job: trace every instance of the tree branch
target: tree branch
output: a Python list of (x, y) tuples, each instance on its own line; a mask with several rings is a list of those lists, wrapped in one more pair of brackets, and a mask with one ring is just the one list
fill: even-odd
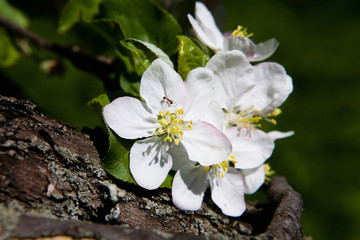
[(134, 185), (119, 181), (106, 174), (102, 168), (98, 153), (89, 137), (56, 120), (50, 118), (39, 112), (32, 102), (0, 96), (0, 239), (9, 238), (31, 238), (61, 235), (66, 235), (74, 238), (117, 239), (147, 239), (202, 239), (206, 236), (210, 239), (300, 239), (302, 234), (300, 222), (300, 215), (302, 208), (302, 200), (300, 195), (292, 189), (283, 177), (274, 177), (270, 185), (266, 190), (270, 204), (262, 205), (248, 202), (246, 211), (239, 219), (224, 216), (211, 200), (210, 196), (206, 195), (200, 211), (181, 211), (173, 206), (170, 191), (165, 189), (148, 191)]

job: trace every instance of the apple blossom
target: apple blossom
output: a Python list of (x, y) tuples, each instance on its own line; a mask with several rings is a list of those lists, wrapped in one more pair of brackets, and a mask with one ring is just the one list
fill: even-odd
[[(275, 124), (274, 117), (281, 113), (279, 107), (287, 98), (293, 89), (292, 81), (291, 77), (287, 75), (285, 69), (280, 65), (276, 63), (268, 62), (261, 63), (253, 66), (249, 63), (245, 55), (241, 51), (233, 50), (216, 54), (209, 60), (205, 67), (213, 72), (213, 77), (216, 82), (216, 88), (217, 101), (225, 113), (225, 120), (223, 126), (218, 128), (227, 129), (234, 126), (241, 127), (248, 130), (258, 130), (260, 120), (264, 119)], [(219, 124), (221, 112), (214, 119), (208, 120), (210, 123)]]
[[(208, 166), (222, 162), (230, 153), (232, 148), (229, 140), (222, 132), (210, 124), (201, 120), (208, 110), (211, 98), (205, 97), (214, 89), (212, 74), (210, 70), (203, 68), (199, 68), (190, 72), (185, 83), (177, 72), (161, 60), (157, 58), (143, 74), (140, 84), (140, 94), (145, 102), (131, 97), (119, 97), (106, 106), (103, 111), (104, 118), (109, 127), (120, 137), (128, 139), (138, 139), (133, 145), (130, 151), (130, 171), (136, 182), (141, 186), (147, 189), (154, 189), (160, 186), (172, 168), (180, 168), (184, 163), (180, 161), (183, 153), (187, 154), (189, 160), (195, 161), (204, 166)], [(203, 86), (211, 86), (206, 88)]]
[(174, 205), (180, 209), (185, 210), (199, 210), (205, 193), (210, 184), (211, 192), (211, 197), (214, 202), (222, 211), (225, 215), (236, 217), (241, 215), (245, 211), (246, 207), (244, 196), (244, 186), (242, 174), (234, 168), (230, 166), (235, 160), (230, 158), (234, 157), (231, 154), (230, 157), (221, 163), (208, 166), (204, 166), (197, 164), (194, 162), (189, 162), (177, 171), (173, 179), (172, 194)]
[(255, 44), (250, 38), (253, 34), (251, 33), (247, 33), (247, 29), (243, 27), (239, 26), (236, 30), (234, 30), (230, 36), (224, 36), (220, 31), (215, 22), (214, 18), (211, 13), (202, 2), (196, 2), (195, 7), (195, 20), (192, 15), (188, 14), (188, 18), (192, 26), (195, 33), (200, 40), (206, 45), (210, 48), (217, 52), (232, 50), (236, 49), (242, 51), (247, 57), (249, 61), (253, 62), (257, 61), (261, 61), (269, 57), (274, 53), (277, 48), (279, 44), (277, 40), (273, 38), (259, 44)]

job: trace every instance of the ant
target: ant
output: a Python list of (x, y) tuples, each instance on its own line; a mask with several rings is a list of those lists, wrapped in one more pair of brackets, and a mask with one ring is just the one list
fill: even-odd
[(163, 97), (163, 101), (166, 100), (170, 105), (174, 103), (169, 97), (165, 96)]

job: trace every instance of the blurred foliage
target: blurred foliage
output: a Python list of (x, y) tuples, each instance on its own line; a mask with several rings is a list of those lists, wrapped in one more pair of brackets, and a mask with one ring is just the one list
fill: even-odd
[(275, 151), (269, 162), (278, 175), (284, 175), (295, 189), (301, 193), (304, 199), (304, 210), (302, 214), (302, 222), (305, 234), (310, 235), (316, 240), (341, 239), (360, 239), (360, 189), (358, 181), (360, 146), (360, 126), (357, 120), (360, 116), (360, 71), (357, 65), (358, 61), (360, 34), (360, 5), (358, 1), (346, 0), (342, 1), (278, 0), (243, 0), (239, 1), (222, 0), (223, 9), (217, 9), (219, 22), (223, 22), (222, 30), (231, 31), (239, 24), (244, 26), (254, 33), (253, 39), (258, 43), (274, 37), (280, 42), (279, 48), (269, 60), (282, 64), (293, 79), (294, 91), (282, 107), (283, 114), (278, 117), (278, 128), (283, 131), (295, 130), (295, 137), (277, 141)]
[(0, 0), (0, 14), (4, 17), (11, 20), (13, 22), (22, 27), (27, 28), (29, 25), (29, 21), (27, 17), (20, 11), (16, 8), (14, 7), (5, 0)]
[[(360, 72), (357, 66), (360, 37), (360, 26), (359, 3), (353, 0), (336, 1), (284, 0), (225, 0), (221, 1), (206, 1), (214, 14), (218, 24), (223, 32), (234, 30), (239, 24), (248, 28), (257, 43), (275, 37), (281, 44), (270, 60), (282, 64), (294, 81), (294, 91), (282, 108), (283, 114), (277, 117), (278, 129), (283, 131), (296, 130), (295, 137), (276, 141), (276, 148), (269, 162), (278, 175), (285, 175), (290, 183), (304, 198), (302, 221), (305, 234), (311, 235), (316, 239), (360, 239), (360, 189), (357, 184), (360, 163), (357, 159), (360, 151), (360, 127), (356, 118), (360, 116), (360, 98)], [(168, 55), (183, 79), (191, 69), (205, 64), (209, 57), (191, 39), (179, 34), (190, 32), (186, 14), (193, 11), (194, 1), (186, 0), (90, 0), (40, 0), (36, 2), (17, 0), (0, 0), (0, 15), (54, 43), (86, 54), (114, 66), (116, 70), (107, 74), (113, 79), (112, 86), (107, 79), (102, 79), (86, 71), (77, 69), (70, 60), (45, 49), (39, 49), (27, 40), (10, 34), (0, 27), (0, 71), (1, 85), (0, 94), (30, 99), (37, 104), (42, 111), (75, 127), (82, 128), (104, 127), (100, 119), (95, 117), (93, 110), (98, 113), (105, 102), (126, 93), (138, 97), (139, 79), (143, 71), (155, 57)], [(107, 157), (108, 170), (119, 168), (113, 157), (126, 156), (131, 143), (123, 143), (109, 131), (110, 147)], [(114, 171), (118, 178), (129, 181), (128, 175)], [(161, 7), (158, 2), (167, 8), (178, 20)], [(85, 107), (92, 98), (91, 108)], [(169, 177), (165, 185), (171, 183)]]
[(90, 21), (93, 17), (95, 15), (99, 12), (99, 4), (103, 1), (101, 0), (69, 0), (66, 4), (62, 12), (59, 22), (58, 32), (60, 33), (64, 33), (70, 29), (75, 23), (82, 19), (86, 21)]

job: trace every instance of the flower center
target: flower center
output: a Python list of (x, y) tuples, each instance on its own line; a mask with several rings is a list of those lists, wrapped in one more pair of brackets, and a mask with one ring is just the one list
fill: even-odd
[(274, 118), (281, 114), (281, 109), (277, 108), (276, 108), (270, 113), (265, 116), (266, 117), (260, 116), (262, 112), (254, 108), (254, 106), (249, 107), (251, 108), (240, 110), (238, 106), (232, 110), (234, 111), (226, 112), (226, 119), (227, 125), (226, 127), (228, 128), (236, 126), (247, 128), (256, 129), (261, 127), (260, 121), (264, 119), (265, 120), (276, 126), (277, 122)]
[(238, 25), (236, 30), (233, 31), (231, 35), (231, 36), (236, 37), (250, 37), (254, 35), (253, 33), (249, 33), (247, 32), (247, 28), (245, 28), (242, 26)]
[(162, 126), (158, 128), (157, 128), (154, 134), (153, 133), (153, 137), (164, 136), (164, 141), (174, 142), (177, 146), (179, 144), (180, 140), (183, 140), (183, 135), (185, 130), (191, 130), (192, 128), (192, 120), (188, 121), (186, 121), (182, 118), (184, 111), (183, 109), (178, 109), (172, 113), (169, 111), (163, 112), (165, 111), (160, 111), (158, 117), (158, 123)]
[(260, 117), (261, 111), (254, 109), (254, 105), (248, 109), (240, 110), (236, 107), (233, 111), (226, 113), (227, 128), (233, 127), (234, 126), (238, 126), (248, 128), (256, 129), (261, 127), (260, 120), (263, 120), (262, 119), (261, 115)]
[(224, 178), (225, 174), (228, 170), (230, 163), (234, 164), (237, 163), (236, 158), (236, 156), (231, 154), (226, 160), (218, 164), (216, 164), (209, 166), (204, 167), (204, 171), (208, 172), (206, 171), (212, 170), (214, 174), (213, 175), (214, 179), (218, 174), (221, 178)]

